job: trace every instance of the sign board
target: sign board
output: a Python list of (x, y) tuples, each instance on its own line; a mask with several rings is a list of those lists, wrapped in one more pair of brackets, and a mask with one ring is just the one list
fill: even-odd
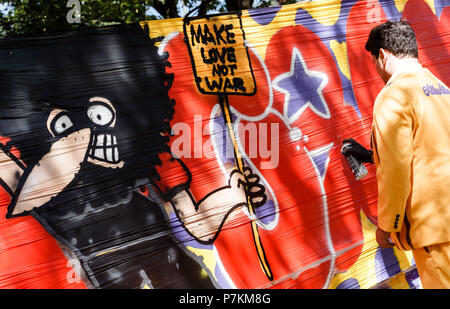
[(184, 26), (184, 33), (186, 42), (188, 46), (196, 82), (199, 91), (204, 94), (229, 95), (254, 95), (256, 92), (256, 85), (252, 70), (241, 22), (240, 15), (235, 14), (204, 18), (193, 18), (185, 19)]

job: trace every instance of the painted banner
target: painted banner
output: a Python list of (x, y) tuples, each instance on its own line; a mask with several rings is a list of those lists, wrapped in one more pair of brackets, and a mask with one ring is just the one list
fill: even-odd
[(147, 21), (134, 25), (0, 39), (0, 288), (214, 288), (218, 289), (383, 288), (422, 288), (411, 252), (379, 248), (375, 240), (377, 193), (374, 165), (366, 165), (370, 175), (356, 181), (340, 150), (343, 139), (352, 137), (369, 149), (373, 102), (383, 83), (364, 48), (370, 29), (386, 20), (408, 20), (417, 35), (420, 62), (450, 86), (450, 4), (444, 0), (323, 0), (209, 16)]

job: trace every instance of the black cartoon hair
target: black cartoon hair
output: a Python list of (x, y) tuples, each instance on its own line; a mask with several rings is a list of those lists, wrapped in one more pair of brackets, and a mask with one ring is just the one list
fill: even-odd
[[(118, 195), (125, 195), (129, 187), (135, 185), (137, 179), (149, 179), (158, 178), (155, 166), (161, 163), (158, 154), (170, 150), (168, 145), (170, 129), (169, 122), (173, 117), (175, 101), (167, 96), (174, 76), (166, 73), (166, 68), (171, 64), (167, 61), (168, 54), (159, 55), (155, 42), (148, 37), (148, 28), (142, 29), (139, 25), (112, 27), (93, 30), (85, 30), (40, 36), (38, 35), (0, 40), (0, 135), (10, 140), (3, 144), (4, 149), (9, 149), (13, 146), (20, 151), (22, 161), (27, 165), (33, 165), (48, 152), (54, 139), (48, 130), (46, 124), (49, 113), (56, 108), (74, 111), (86, 109), (90, 104), (87, 100), (93, 96), (103, 96), (111, 101), (117, 113), (115, 131), (118, 140), (120, 156), (125, 163), (122, 169), (109, 169), (87, 164), (84, 168), (83, 185), (78, 186), (79, 196), (89, 196), (102, 191), (111, 193), (111, 199)], [(90, 201), (91, 204), (108, 202), (103, 193), (101, 198)], [(106, 186), (112, 190), (104, 190)]]

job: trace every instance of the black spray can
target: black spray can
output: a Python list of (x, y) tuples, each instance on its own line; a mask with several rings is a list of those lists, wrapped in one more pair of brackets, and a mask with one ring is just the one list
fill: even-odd
[[(356, 180), (359, 180), (367, 176), (368, 172), (364, 164), (358, 160), (352, 155), (350, 154), (346, 154), (345, 157), (354, 175)], [(350, 143), (346, 143), (342, 146), (341, 150), (341, 154), (345, 148), (351, 146), (351, 144)]]

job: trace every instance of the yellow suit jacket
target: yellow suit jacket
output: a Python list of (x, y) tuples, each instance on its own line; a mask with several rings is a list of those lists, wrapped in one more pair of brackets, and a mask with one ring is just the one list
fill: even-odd
[(399, 249), (408, 250), (450, 241), (450, 89), (428, 70), (417, 64), (394, 74), (375, 100), (371, 139), (378, 186), (378, 227), (391, 233), (393, 239)]

